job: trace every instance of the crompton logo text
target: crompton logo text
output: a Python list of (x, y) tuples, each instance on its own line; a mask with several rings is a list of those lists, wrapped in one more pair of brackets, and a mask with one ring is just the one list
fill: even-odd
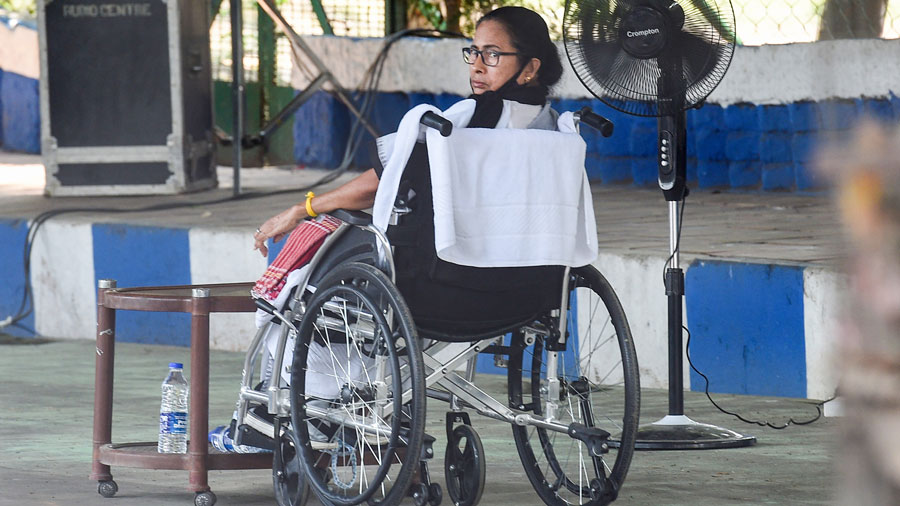
[(632, 38), (634, 37), (647, 36), (660, 33), (660, 30), (657, 28), (651, 28), (653, 29), (648, 29), (637, 31), (627, 31), (626, 33), (627, 37)]

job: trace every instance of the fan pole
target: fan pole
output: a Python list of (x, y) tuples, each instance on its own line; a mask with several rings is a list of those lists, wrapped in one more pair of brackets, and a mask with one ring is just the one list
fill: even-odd
[(665, 290), (668, 306), (668, 345), (669, 385), (669, 415), (683, 415), (683, 362), (680, 355), (682, 348), (682, 314), (684, 287), (684, 274), (679, 265), (678, 239), (679, 217), (679, 208), (683, 201), (668, 201), (671, 262), (665, 273)]
[(683, 380), (683, 299), (685, 292), (685, 277), (680, 265), (679, 251), (680, 229), (680, 210), (687, 192), (686, 183), (686, 143), (685, 112), (682, 110), (659, 117), (659, 183), (668, 205), (670, 248), (670, 259), (665, 272), (665, 289), (668, 307), (669, 414), (656, 422), (639, 427), (634, 448), (641, 450), (677, 450), (745, 447), (755, 444), (756, 438), (717, 426), (696, 422), (684, 415)]

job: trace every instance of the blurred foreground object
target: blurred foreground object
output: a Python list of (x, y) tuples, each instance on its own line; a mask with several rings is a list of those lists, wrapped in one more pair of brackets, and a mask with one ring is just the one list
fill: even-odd
[(838, 470), (846, 480), (837, 487), (839, 504), (870, 505), (900, 505), (900, 357), (900, 127), (890, 131), (873, 124), (862, 124), (851, 143), (823, 154), (818, 165), (835, 182), (835, 193), (847, 241), (847, 268), (850, 279), (846, 317), (841, 332), (838, 355), (842, 375), (839, 390), (844, 399), (846, 415)]
[(49, 195), (108, 195), (172, 193), (210, 188), (216, 186), (209, 40), (209, 7), (206, 3), (175, 0), (166, 2), (112, 3), (99, 0), (38, 0), (38, 14), (41, 73), (41, 151), (47, 173), (45, 193)]

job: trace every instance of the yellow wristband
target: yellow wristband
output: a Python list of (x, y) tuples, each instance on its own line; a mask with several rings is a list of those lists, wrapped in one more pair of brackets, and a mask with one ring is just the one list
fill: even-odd
[(314, 212), (312, 208), (311, 201), (315, 196), (314, 192), (310, 191), (306, 194), (306, 200), (305, 205), (306, 211), (309, 217), (316, 217), (317, 213)]

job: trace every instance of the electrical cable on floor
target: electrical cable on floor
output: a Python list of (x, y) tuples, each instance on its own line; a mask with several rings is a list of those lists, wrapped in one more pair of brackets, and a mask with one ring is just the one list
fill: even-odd
[[(693, 363), (690, 356), (690, 348), (691, 334), (687, 326), (683, 325), (682, 327), (687, 334), (687, 338), (685, 346), (686, 355), (690, 368), (704, 379), (705, 383), (704, 393), (709, 400), (720, 412), (734, 417), (741, 421), (746, 423), (779, 430), (784, 429), (791, 425), (808, 425), (818, 420), (822, 417), (824, 404), (836, 398), (836, 394), (828, 399), (815, 403), (818, 415), (808, 420), (797, 421), (790, 417), (786, 423), (779, 425), (774, 424), (765, 420), (751, 420), (737, 413), (729, 411), (723, 408), (714, 400), (710, 394), (709, 389), (710, 382), (708, 377), (697, 368)], [(664, 265), (663, 276), (663, 280), (665, 284), (665, 273), (675, 255), (680, 249), (680, 241), (683, 221), (684, 209), (686, 206), (686, 194), (682, 201), (679, 217), (678, 225), (674, 250), (667, 259)]]
[(760, 426), (779, 430), (784, 429), (791, 425), (808, 425), (818, 420), (822, 417), (824, 404), (836, 398), (836, 394), (828, 399), (813, 404), (817, 410), (817, 415), (810, 419), (798, 421), (791, 417), (785, 423), (778, 425), (772, 423), (765, 420), (751, 420), (737, 413), (729, 411), (721, 407), (711, 396), (709, 390), (709, 378), (695, 367), (690, 356), (690, 344), (691, 336), (690, 332), (686, 326), (682, 328), (687, 332), (686, 349), (686, 355), (691, 369), (703, 378), (705, 382), (705, 393), (710, 402), (721, 412), (734, 417), (743, 422)]
[[(16, 327), (39, 337), (38, 331), (24, 326), (21, 322), (33, 312), (33, 293), (30, 280), (30, 262), (33, 245), (38, 231), (47, 220), (62, 214), (81, 212), (106, 213), (118, 213), (146, 212), (212, 205), (239, 200), (246, 200), (290, 193), (302, 193), (332, 182), (348, 171), (363, 138), (362, 121), (371, 111), (389, 51), (395, 42), (405, 37), (416, 36), (439, 38), (458, 38), (463, 36), (457, 33), (426, 29), (411, 29), (398, 32), (389, 37), (364, 75), (365, 90), (355, 95), (357, 99), (362, 98), (360, 113), (352, 125), (341, 163), (338, 167), (306, 187), (257, 192), (248, 192), (207, 202), (193, 202), (165, 203), (131, 209), (115, 208), (69, 208), (46, 211), (36, 216), (29, 224), (24, 245), (23, 260), (23, 268), (25, 283), (22, 300), (16, 313), (0, 321), (0, 331), (6, 327)], [(296, 53), (296, 49), (292, 46), (292, 51)]]

